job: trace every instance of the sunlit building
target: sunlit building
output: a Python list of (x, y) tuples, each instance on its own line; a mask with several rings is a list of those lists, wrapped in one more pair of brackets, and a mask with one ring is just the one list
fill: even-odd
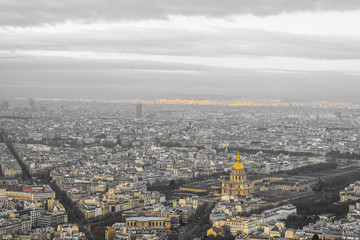
[(235, 235), (239, 233), (244, 233), (248, 234), (253, 232), (259, 229), (261, 222), (261, 220), (257, 218), (250, 218), (237, 216), (233, 218), (228, 218), (224, 220), (215, 221), (213, 224), (213, 227), (220, 228), (220, 229), (225, 226), (229, 228), (230, 232), (234, 235)]
[(251, 181), (247, 179), (246, 172), (244, 166), (244, 164), (240, 161), (240, 157), (239, 153), (238, 153), (236, 162), (233, 164), (231, 172), (229, 181), (223, 181), (222, 184), (222, 195), (224, 196), (229, 195), (233, 195), (245, 197), (249, 197), (254, 191), (254, 183)]

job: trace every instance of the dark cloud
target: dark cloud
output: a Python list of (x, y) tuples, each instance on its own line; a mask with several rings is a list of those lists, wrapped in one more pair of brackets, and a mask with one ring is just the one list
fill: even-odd
[(317, 59), (360, 59), (360, 36), (312, 35), (306, 35), (259, 30), (241, 29), (219, 29), (215, 31), (195, 31), (183, 29), (150, 29), (130, 30), (114, 28), (110, 30), (86, 30), (67, 33), (62, 32), (54, 33), (26, 33), (20, 34), (16, 31), (3, 34), (0, 40), (0, 50), (36, 50), (67, 51), (90, 51), (102, 53), (139, 54), (182, 56), (210, 56), (217, 57), (222, 56), (289, 57)]
[[(360, 89), (360, 75), (337, 72), (346, 69), (355, 69), (353, 62), (340, 60), (359, 59), (360, 53), (359, 36), (355, 34), (299, 34), (242, 28), (227, 28), (226, 24), (231, 23), (232, 19), (226, 19), (225, 26), (211, 25), (213, 19), (208, 19), (210, 27), (199, 24), (199, 28), (171, 27), (172, 20), (157, 22), (155, 27), (141, 25), (151, 23), (138, 20), (163, 19), (170, 15), (223, 17), (241, 14), (249, 14), (264, 16), (305, 11), (316, 12), (332, 10), (341, 11), (360, 9), (360, 0), (184, 0), (179, 1), (165, 0), (57, 0), (31, 0), (26, 1), (0, 0), (0, 59), (0, 97), (56, 97), (115, 98), (145, 96), (158, 96), (166, 94), (193, 94), (271, 97), (322, 98), (347, 95), (357, 96)], [(283, 60), (278, 64), (280, 71), (249, 70), (215, 67), (207, 62), (211, 58), (219, 61), (234, 58), (233, 66), (238, 63), (236, 57), (245, 57), (242, 61), (258, 59), (257, 68), (267, 68), (263, 61), (272, 57), (280, 57), (305, 59), (312, 63), (322, 59), (338, 60), (343, 66), (335, 67), (333, 72), (281, 72), (282, 64), (284, 69), (295, 66)], [(120, 60), (96, 60), (97, 56), (103, 56), (107, 54), (132, 54), (136, 57)], [(204, 66), (193, 64), (184, 64), (192, 57), (203, 57)], [(135, 27), (131, 24), (127, 27), (109, 23), (136, 19)], [(97, 28), (85, 23), (104, 21), (109, 28)], [(75, 24), (51, 25), (68, 21), (78, 20), (83, 23), (78, 30)], [(94, 59), (70, 55), (91, 52)], [(164, 57), (179, 63), (164, 62)], [(53, 53), (53, 57), (45, 57), (47, 52)], [(36, 51), (43, 51), (44, 55), (36, 55)], [(36, 25), (46, 25), (46, 27), (32, 27)], [(21, 26), (15, 28), (5, 26)], [(64, 58), (66, 54), (71, 57)]]
[(0, 0), (0, 25), (15, 26), (37, 25), (50, 24), (72, 20), (94, 21), (103, 20), (108, 20), (151, 19), (165, 18), (168, 15), (183, 15), (192, 16), (197, 15), (221, 17), (239, 14), (252, 14), (261, 16), (302, 11), (324, 11), (331, 10), (342, 11), (360, 9), (360, 2), (356, 0), (264, 0), (183, 0), (179, 1), (171, 0), (105, 0), (101, 1), (97, 0), (36, 0), (26, 1)]
[(122, 98), (144, 96), (160, 96), (168, 94), (187, 95), (185, 94), (201, 95), (247, 96), (254, 97), (290, 97), (296, 99), (321, 99), (334, 98), (338, 96), (357, 96), (360, 89), (360, 75), (335, 72), (305, 72), (299, 71), (291, 72), (219, 68), (207, 67), (197, 65), (181, 64), (156, 63), (148, 61), (138, 62), (105, 61), (97, 60), (79, 60), (43, 58), (31, 61), (0, 61), (0, 66), (6, 66), (0, 71), (1, 77), (1, 94), (2, 98), (27, 97), (92, 98)]

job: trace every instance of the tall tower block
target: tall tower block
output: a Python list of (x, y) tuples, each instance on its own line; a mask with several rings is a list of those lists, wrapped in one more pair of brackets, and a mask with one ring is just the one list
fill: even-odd
[(136, 106), (136, 118), (142, 118), (142, 104), (140, 103), (139, 102)]

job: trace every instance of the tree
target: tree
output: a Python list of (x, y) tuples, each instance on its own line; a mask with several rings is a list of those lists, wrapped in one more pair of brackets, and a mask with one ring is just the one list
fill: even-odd
[(182, 240), (186, 240), (190, 239), (190, 235), (186, 235)]
[(314, 236), (313, 234), (312, 240), (319, 240), (319, 237), (316, 233)]
[(113, 228), (112, 228), (108, 230), (108, 240), (114, 240), (116, 234), (116, 230)]

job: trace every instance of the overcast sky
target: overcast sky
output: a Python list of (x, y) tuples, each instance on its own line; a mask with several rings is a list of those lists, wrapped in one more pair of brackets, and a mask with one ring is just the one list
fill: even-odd
[(347, 96), (358, 97), (360, 89), (360, 0), (354, 0), (177, 0), (57, 0), (0, 0), (0, 98), (25, 97), (55, 97), (118, 98), (175, 95), (212, 95), (262, 97), (277, 97), (311, 99), (341, 98)]

